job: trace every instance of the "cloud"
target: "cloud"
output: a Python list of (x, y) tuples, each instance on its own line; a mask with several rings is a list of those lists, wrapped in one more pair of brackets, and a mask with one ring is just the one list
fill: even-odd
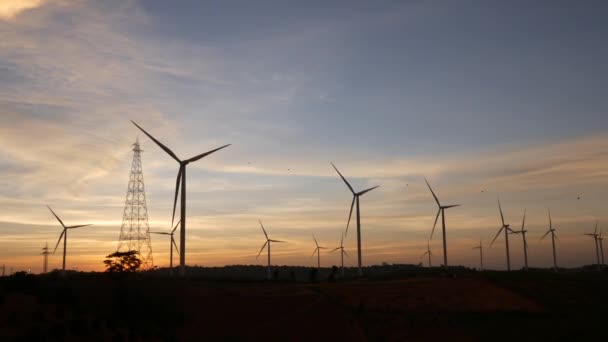
[(43, 0), (4, 0), (0, 2), (0, 19), (13, 19), (22, 12), (28, 10), (36, 8), (43, 4)]

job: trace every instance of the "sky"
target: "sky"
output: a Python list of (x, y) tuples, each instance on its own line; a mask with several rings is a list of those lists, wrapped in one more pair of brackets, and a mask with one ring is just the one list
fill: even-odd
[[(9, 268), (42, 271), (41, 249), (47, 242), (53, 249), (62, 229), (45, 205), (50, 205), (68, 225), (92, 223), (91, 227), (69, 231), (67, 268), (102, 271), (104, 257), (116, 250), (135, 140), (140, 139), (151, 230), (169, 230), (178, 164), (131, 124), (133, 119), (184, 159), (229, 143), (233, 145), (188, 166), (187, 264), (207, 266), (266, 263), (257, 254), (265, 239), (257, 221), (262, 220), (271, 237), (289, 242), (273, 248), (273, 263), (284, 265), (315, 265), (313, 232), (323, 246), (337, 247), (347, 219), (352, 195), (330, 165), (333, 161), (356, 189), (381, 185), (361, 198), (363, 264), (426, 262), (424, 254), (437, 209), (423, 178), (427, 177), (442, 203), (463, 205), (446, 212), (449, 263), (477, 267), (479, 253), (471, 248), (483, 239), (486, 268), (506, 269), (503, 237), (488, 248), (501, 223), (496, 198), (500, 196), (507, 223), (518, 229), (526, 208), (530, 267), (551, 266), (551, 240), (539, 240), (548, 227), (548, 208), (558, 235), (558, 265), (572, 267), (594, 262), (594, 241), (583, 234), (592, 231), (596, 221), (608, 232), (605, 206), (608, 195), (608, 50), (606, 43), (608, 6), (604, 1), (331, 1), (185, 1), (1, 0), (0, 5), (0, 231), (0, 263)], [(154, 264), (168, 266), (167, 240), (162, 236), (152, 236)], [(520, 236), (511, 236), (512, 266), (519, 269), (524, 261)], [(356, 266), (356, 235), (350, 232), (344, 244), (350, 254), (346, 265)], [(442, 261), (440, 234), (430, 240), (436, 266)], [(339, 253), (324, 253), (320, 261), (326, 266), (339, 264)], [(61, 267), (61, 246), (49, 261), (49, 268)]]

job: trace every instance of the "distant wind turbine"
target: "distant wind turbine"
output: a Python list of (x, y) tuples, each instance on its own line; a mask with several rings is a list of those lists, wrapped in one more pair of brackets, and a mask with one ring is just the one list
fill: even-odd
[(526, 211), (525, 209), (522, 223), (521, 230), (516, 231), (512, 231), (512, 234), (521, 234), (523, 239), (524, 260), (524, 269), (528, 271), (528, 258), (527, 251), (528, 249), (526, 237), (527, 230), (525, 230), (525, 227)]
[(348, 255), (343, 245), (344, 233), (342, 233), (340, 246), (335, 248), (329, 252), (333, 252), (337, 250), (340, 250), (341, 256), (341, 273), (343, 278), (344, 276), (344, 255), (348, 256)]
[(498, 204), (501, 217), (502, 225), (501, 227), (492, 241), (490, 245), (491, 248), (493, 245), (500, 233), (504, 231), (506, 248), (507, 268), (508, 272), (509, 271), (511, 270), (510, 263), (509, 244), (508, 237), (509, 233), (511, 233), (514, 231), (510, 229), (510, 224), (505, 224), (503, 213), (501, 208), (501, 204), (499, 198), (498, 200)]
[(270, 239), (267, 234), (261, 220), (259, 222), (264, 234), (266, 238), (266, 242), (263, 245), (258, 254), (256, 257), (256, 260), (267, 245), (268, 263), (268, 274), (267, 276), (270, 281), (271, 277), (271, 247), (270, 249), (271, 242), (284, 243), (285, 243), (285, 241), (275, 240)]
[(442, 206), (439, 200), (432, 189), (427, 179), (425, 177), (425, 181), (430, 191), (438, 206), (438, 210), (433, 227), (430, 237), (431, 240), (435, 229), (440, 213), (442, 218), (442, 230), (443, 246), (444, 262), (444, 266), (447, 270), (448, 265), (447, 250), (446, 228), (445, 223), (445, 209), (461, 206), (459, 204), (455, 205), (444, 205)]
[(63, 237), (63, 252), (62, 271), (62, 275), (65, 276), (66, 262), (67, 240), (67, 230), (70, 229), (74, 229), (87, 226), (91, 226), (91, 224), (80, 225), (70, 226), (65, 226), (65, 225), (62, 221), (48, 205), (47, 207), (52, 213), (59, 222), (63, 228), (62, 233), (61, 233), (56, 246), (53, 252), (53, 255), (62, 239)]
[(43, 255), (43, 274), (46, 274), (48, 270), (48, 255), (52, 253), (49, 252), (48, 243), (45, 243), (45, 247), (43, 249), (42, 247), (42, 251), (41, 255)]
[(375, 186), (356, 193), (350, 184), (340, 172), (332, 162), (331, 164), (336, 171), (349, 189), (353, 195), (353, 199), (351, 204), (345, 235), (347, 235), (350, 221), (355, 203), (356, 201), (356, 209), (357, 231), (357, 246), (358, 266), (358, 270), (359, 276), (362, 276), (362, 265), (361, 242), (361, 233), (360, 210), (360, 196), (361, 196), (370, 191), (379, 187), (380, 186)]
[(311, 257), (316, 253), (318, 257), (318, 272), (320, 272), (320, 253), (321, 249), (327, 249), (326, 247), (320, 246), (319, 245), (313, 233), (313, 237), (316, 247)]
[(432, 253), (430, 247), (430, 240), (427, 240), (427, 248), (426, 252), (421, 255), (421, 257), (424, 257), (426, 254), (428, 257), (428, 267), (431, 268), (432, 266)]
[(483, 270), (484, 266), (483, 265), (483, 247), (481, 238), (480, 237), (479, 245), (472, 248), (473, 249), (479, 249), (480, 255), (480, 270)]
[[(170, 156), (179, 163), (180, 167), (177, 176), (175, 193), (173, 211), (173, 216), (171, 226), (173, 226), (175, 215), (176, 206), (178, 194), (181, 189), (180, 214), (180, 220), (181, 224), (180, 231), (180, 275), (185, 276), (186, 236), (186, 166), (191, 163), (196, 161), (224, 148), (230, 146), (230, 144), (228, 144), (210, 151), (203, 153), (189, 159), (183, 160), (179, 159), (175, 153), (156, 139), (133, 121), (130, 121), (145, 134)], [(180, 180), (181, 182), (181, 188), (180, 185)]]
[(550, 210), (548, 210), (549, 218), (549, 229), (541, 238), (541, 240), (545, 238), (548, 234), (551, 234), (552, 240), (553, 259), (554, 265), (554, 271), (557, 271), (556, 250), (555, 244), (555, 240), (557, 237), (555, 233), (555, 229), (552, 226), (552, 222), (550, 212)]
[(604, 260), (603, 243), (603, 237), (602, 228), (600, 228), (600, 232), (598, 236), (598, 240), (600, 249), (601, 263), (602, 267), (605, 265)]
[(170, 236), (170, 256), (169, 275), (172, 276), (173, 274), (173, 249), (174, 247), (176, 252), (179, 256), (179, 250), (174, 239), (174, 234), (177, 228), (180, 224), (179, 220), (178, 222), (170, 233), (168, 232), (150, 232), (151, 234), (166, 235)]
[(598, 222), (596, 221), (594, 232), (595, 233), (587, 233), (583, 235), (591, 236), (594, 240), (596, 253), (597, 266), (601, 269), (600, 258), (599, 248), (599, 244), (598, 237), (599, 239), (598, 228)]

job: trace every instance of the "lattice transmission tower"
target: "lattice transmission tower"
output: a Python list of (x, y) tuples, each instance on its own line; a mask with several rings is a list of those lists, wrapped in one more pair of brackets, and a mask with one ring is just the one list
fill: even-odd
[(139, 138), (133, 145), (134, 153), (125, 204), (121, 229), (117, 251), (125, 252), (124, 251), (134, 250), (139, 251), (143, 269), (153, 268), (153, 260), (151, 242), (149, 230), (147, 207), (142, 166), (141, 155), (142, 151), (139, 144)]

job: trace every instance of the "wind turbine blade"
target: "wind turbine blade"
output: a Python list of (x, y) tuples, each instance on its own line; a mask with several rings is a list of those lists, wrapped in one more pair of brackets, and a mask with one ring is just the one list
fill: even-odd
[(130, 121), (151, 139), (162, 149), (174, 159), (178, 162), (181, 163), (181, 161), (171, 150), (156, 139), (147, 132), (141, 127), (133, 121)]
[(267, 234), (261, 221), (260, 219), (259, 222), (264, 233), (267, 240), (269, 239)]
[(441, 205), (437, 197), (431, 187), (427, 179), (425, 177), (425, 181), (435, 200), (438, 206), (442, 206)]
[(554, 238), (558, 241), (560, 241), (556, 233), (554, 231), (553, 234)]
[(83, 227), (90, 226), (93, 224), (84, 224), (86, 225), (82, 225), (70, 226), (66, 227), (66, 229), (73, 229)]
[(455, 207), (458, 207), (462, 205), (456, 204), (458, 205), (454, 205), (442, 206), (443, 209), (447, 209)]
[(548, 208), (548, 213), (550, 224), (550, 229), (552, 229), (552, 223), (550, 211)]
[(287, 242), (285, 241), (279, 240), (275, 240), (269, 239), (268, 241), (272, 242), (285, 243)]
[(340, 247), (344, 247), (343, 246), (344, 233), (342, 233), (341, 236), (341, 242)]
[(543, 240), (551, 231), (552, 230), (548, 230), (541, 238), (540, 240)]
[(167, 235), (171, 235), (170, 233), (164, 232), (152, 232), (152, 231), (148, 233), (152, 234)]
[(179, 220), (171, 232), (171, 235), (174, 233), (180, 224), (181, 222), (181, 220)]
[(499, 198), (497, 198), (498, 202), (499, 209), (501, 217), (502, 225), (505, 226), (504, 218), (502, 210), (501, 205)]
[(319, 247), (318, 243), (314, 235), (313, 233), (313, 238), (317, 247), (318, 249)]
[(438, 219), (439, 216), (441, 212), (441, 209), (439, 209), (437, 213), (435, 221), (433, 227), (430, 237), (431, 240), (433, 236), (433, 235)]
[(331, 164), (336, 171), (342, 179), (353, 194), (354, 195), (356, 194), (351, 185), (350, 184), (340, 172), (333, 163), (332, 161)]
[(174, 199), (173, 212), (172, 217), (172, 221), (171, 225), (173, 225), (175, 216), (176, 206), (179, 192), (181, 188), (181, 179), (183, 172), (183, 167), (184, 167), (180, 162), (180, 165), (176, 181), (175, 194)]
[(522, 223), (521, 231), (523, 232), (525, 226), (525, 222), (527, 209), (525, 209), (524, 212)]
[(57, 243), (55, 248), (53, 252), (53, 255), (57, 249), (59, 244), (61, 241), (62, 237), (63, 237), (66, 230), (64, 229), (60, 235), (60, 236)]
[(422, 257), (428, 254), (430, 252), (428, 252), (428, 251), (424, 253), (420, 256)]
[(330, 253), (335, 251), (341, 249), (341, 247), (337, 247), (333, 249), (330, 251)]
[(347, 223), (346, 231), (344, 235), (345, 236), (347, 235), (350, 222), (352, 215), (353, 210), (356, 198), (356, 196), (353, 196), (353, 200), (352, 200)]
[(52, 213), (60, 223), (61, 224), (64, 229), (65, 227), (65, 226), (63, 222), (62, 221), (48, 205), (47, 207)]
[(346, 255), (348, 257), (350, 257), (348, 253), (347, 253), (345, 249), (342, 249), (342, 254), (343, 252), (345, 256)]
[(368, 192), (373, 190), (379, 187), (380, 186), (374, 186), (374, 187), (364, 190), (358, 193), (357, 195), (361, 196)]
[(266, 241), (263, 245), (258, 254), (256, 257), (256, 259), (257, 259), (268, 243), (268, 241)]
[(213, 150), (206, 152), (191, 158), (185, 161), (189, 163), (194, 162), (202, 158), (215, 152), (225, 148), (231, 145), (232, 144), (229, 144), (222, 146)]
[(319, 249), (318, 247), (316, 248), (315, 249), (312, 254), (311, 256), (312, 258), (315, 254), (315, 252), (316, 254)]
[(493, 244), (502, 231), (503, 231), (504, 227), (505, 226), (501, 227), (496, 235), (492, 241), (490, 245), (491, 248)]
[(174, 236), (171, 236), (171, 240), (174, 247), (176, 251), (176, 252), (178, 255), (179, 256), (180, 252), (179, 254), (179, 249), (176, 243), (174, 238), (172, 237)]

